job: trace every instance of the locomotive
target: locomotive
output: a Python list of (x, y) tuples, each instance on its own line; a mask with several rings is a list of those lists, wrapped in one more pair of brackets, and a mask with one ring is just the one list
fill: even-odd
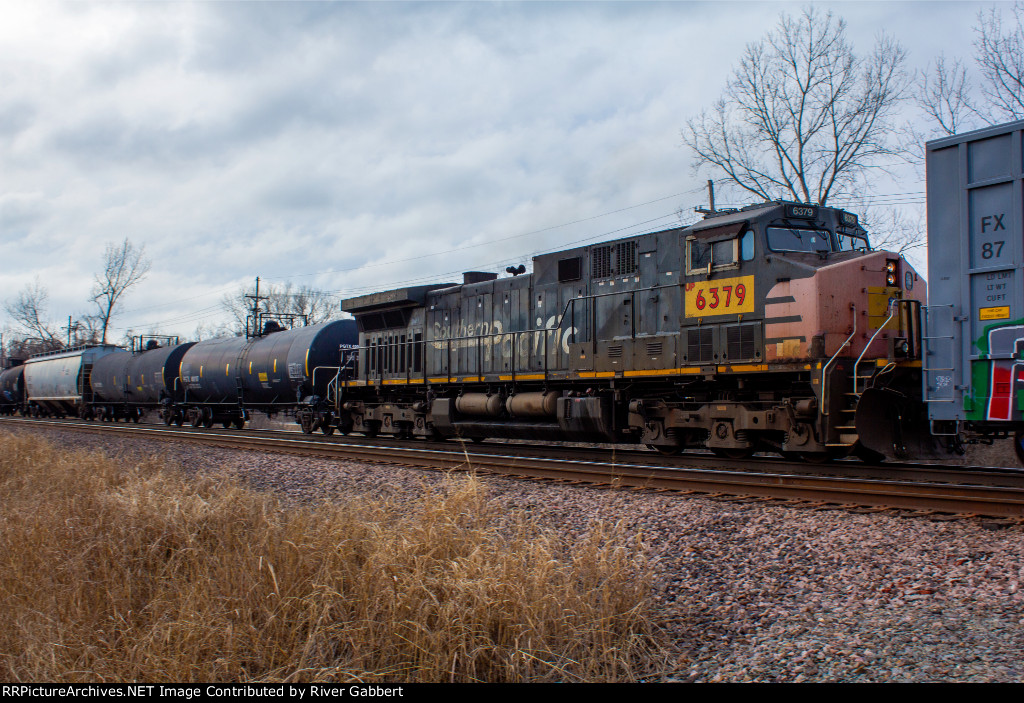
[(304, 411), (311, 418), (304, 427), (412, 437), (485, 439), (490, 437), (644, 444), (665, 453), (700, 447), (734, 459), (765, 449), (820, 462), (852, 452), (876, 459), (878, 454), (859, 439), (856, 417), (860, 398), (868, 388), (886, 388), (901, 394), (920, 387), (920, 306), (926, 298), (925, 280), (898, 254), (871, 251), (866, 233), (852, 212), (798, 203), (778, 202), (710, 213), (697, 224), (536, 256), (532, 273), (499, 279), (495, 273), (468, 272), (461, 283), (403, 288), (344, 300), (340, 306), (359, 323), (359, 347), (350, 372), (338, 381), (336, 396)]

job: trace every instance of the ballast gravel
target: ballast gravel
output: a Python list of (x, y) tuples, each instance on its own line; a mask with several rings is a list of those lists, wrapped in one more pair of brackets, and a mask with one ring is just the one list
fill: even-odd
[[(999, 527), (981, 520), (935, 521), (920, 517), (909, 519), (885, 512), (868, 513), (800, 508), (758, 501), (736, 502), (485, 477), (490, 495), (510, 510), (525, 510), (570, 535), (587, 530), (596, 520), (620, 524), (626, 536), (641, 536), (655, 561), (656, 583), (653, 595), (659, 619), (673, 645), (675, 661), (668, 671), (651, 672), (646, 681), (739, 682), (1016, 682), (1024, 680), (1024, 526)], [(18, 432), (37, 432), (63, 447), (103, 448), (109, 453), (154, 453), (167, 456), (190, 471), (225, 470), (254, 486), (303, 502), (356, 495), (415, 495), (443, 477), (440, 472), (385, 465), (313, 459), (131, 439), (113, 442), (85, 434), (19, 427)]]

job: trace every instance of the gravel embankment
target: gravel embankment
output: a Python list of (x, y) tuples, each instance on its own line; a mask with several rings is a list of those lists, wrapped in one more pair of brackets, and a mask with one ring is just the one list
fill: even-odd
[[(627, 535), (642, 535), (657, 561), (656, 597), (662, 619), (679, 653), (675, 669), (653, 680), (704, 681), (971, 682), (1024, 681), (1024, 526), (992, 530), (977, 521), (936, 522), (921, 518), (903, 519), (890, 514), (808, 510), (758, 502), (739, 503), (486, 478), (492, 496), (510, 509), (526, 510), (569, 533), (584, 531), (595, 519), (621, 523)], [(188, 471), (222, 468), (253, 484), (303, 501), (350, 495), (415, 494), (441, 477), (441, 473), (368, 464), (299, 458), (125, 440), (107, 451), (171, 453)], [(45, 431), (50, 440), (75, 447), (101, 447), (101, 437)]]

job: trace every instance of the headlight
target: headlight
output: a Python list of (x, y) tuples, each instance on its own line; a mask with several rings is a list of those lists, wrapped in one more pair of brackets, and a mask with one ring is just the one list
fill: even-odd
[(886, 282), (889, 287), (896, 286), (898, 278), (897, 275), (898, 261), (896, 260), (887, 259), (885, 268), (886, 274)]

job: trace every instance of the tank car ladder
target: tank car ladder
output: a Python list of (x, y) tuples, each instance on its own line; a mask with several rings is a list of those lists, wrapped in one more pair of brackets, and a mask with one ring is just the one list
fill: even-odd
[(236, 385), (236, 394), (238, 406), (244, 419), (245, 416), (244, 403), (244, 396), (245, 384), (243, 380), (243, 366), (244, 360), (248, 352), (253, 345), (259, 338), (257, 337), (252, 337), (247, 342), (239, 351), (238, 357), (236, 359), (236, 373), (235, 377)]

